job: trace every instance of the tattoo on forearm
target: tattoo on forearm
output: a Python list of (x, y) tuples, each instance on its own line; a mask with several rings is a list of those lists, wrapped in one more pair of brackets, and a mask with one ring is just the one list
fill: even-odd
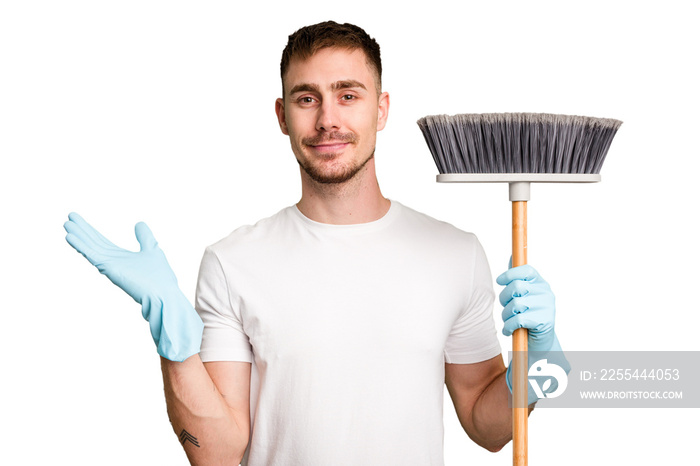
[(183, 429), (179, 436), (180, 443), (183, 445), (184, 448), (186, 442), (190, 442), (191, 443), (198, 448), (200, 447), (200, 446), (196, 437), (195, 437), (189, 433), (184, 429)]

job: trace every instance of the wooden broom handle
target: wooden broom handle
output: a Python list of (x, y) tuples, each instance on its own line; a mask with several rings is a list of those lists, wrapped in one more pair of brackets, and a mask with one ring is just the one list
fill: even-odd
[[(527, 360), (528, 338), (528, 330), (520, 328), (513, 333), (512, 385), (513, 393), (513, 424), (512, 428), (513, 442), (513, 466), (527, 466), (527, 432), (528, 410), (527, 406), (528, 390), (527, 374), (528, 368)], [(512, 267), (527, 264), (527, 201), (512, 201)]]

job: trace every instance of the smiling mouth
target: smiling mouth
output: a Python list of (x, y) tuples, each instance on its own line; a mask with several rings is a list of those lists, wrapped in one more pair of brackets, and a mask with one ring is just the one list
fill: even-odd
[(309, 145), (313, 150), (326, 153), (331, 152), (336, 152), (343, 149), (349, 145), (349, 142), (325, 142), (321, 144)]
[(331, 153), (339, 151), (345, 148), (349, 145), (358, 142), (355, 134), (351, 132), (343, 133), (335, 131), (335, 132), (321, 134), (317, 136), (303, 139), (302, 143), (314, 151), (324, 153)]

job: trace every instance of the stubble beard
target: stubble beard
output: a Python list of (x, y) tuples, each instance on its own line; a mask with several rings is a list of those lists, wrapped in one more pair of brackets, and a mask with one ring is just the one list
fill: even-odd
[[(374, 150), (363, 160), (343, 165), (332, 170), (324, 169), (324, 163), (319, 164), (315, 164), (303, 157), (297, 156), (296, 159), (302, 170), (315, 182), (324, 185), (337, 185), (345, 183), (353, 179), (366, 165), (374, 156)], [(356, 146), (358, 138), (352, 133), (345, 133), (333, 132), (324, 134), (311, 138), (306, 138), (302, 140), (302, 145), (313, 145), (328, 141), (337, 141), (346, 142)], [(324, 161), (330, 161), (339, 156), (335, 153), (324, 155)]]

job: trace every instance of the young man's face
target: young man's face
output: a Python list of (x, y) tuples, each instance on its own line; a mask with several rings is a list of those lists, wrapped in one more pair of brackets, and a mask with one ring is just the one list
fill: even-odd
[(290, 136), (292, 149), (301, 167), (314, 181), (322, 183), (342, 183), (354, 177), (374, 155), (376, 132), (384, 128), (388, 114), (389, 100), (387, 93), (379, 94), (376, 85), (375, 73), (368, 64), (363, 51), (332, 48), (323, 48), (307, 60), (295, 59), (291, 61), (284, 80), (285, 96), (276, 102), (276, 109), (282, 133)]

